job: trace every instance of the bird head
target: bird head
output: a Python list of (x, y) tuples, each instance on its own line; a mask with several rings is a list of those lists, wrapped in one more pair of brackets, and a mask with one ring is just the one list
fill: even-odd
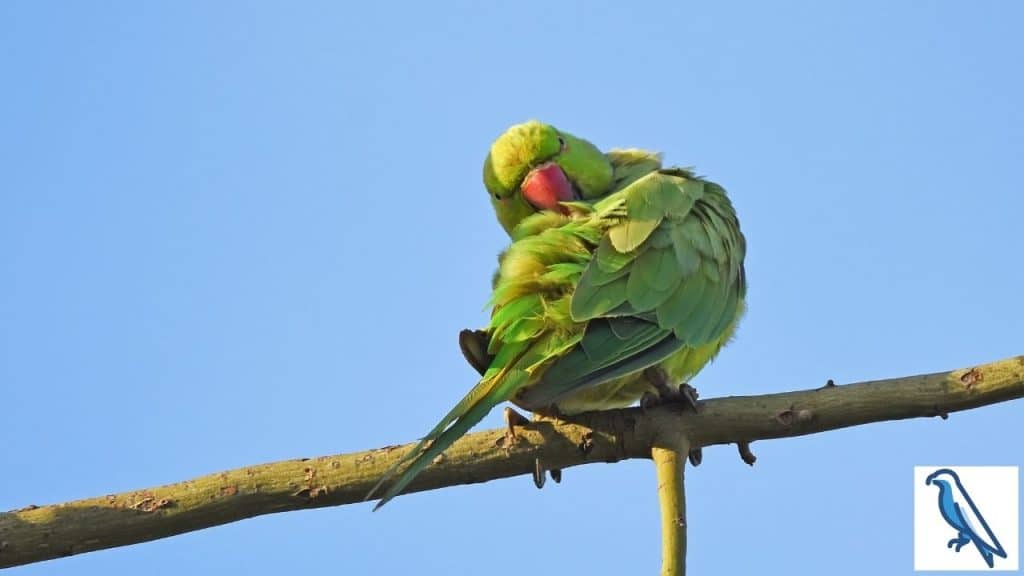
[(537, 121), (529, 121), (509, 128), (493, 143), (484, 164), (484, 182), (501, 225), (509, 234), (527, 216), (542, 210), (567, 212), (562, 202), (593, 199), (608, 193), (613, 181), (613, 168), (607, 157), (591, 143)]
[(926, 485), (930, 485), (934, 484), (940, 487), (944, 485), (948, 487), (953, 484), (958, 482), (958, 478), (954, 472), (947, 468), (943, 468), (931, 473), (926, 479)]

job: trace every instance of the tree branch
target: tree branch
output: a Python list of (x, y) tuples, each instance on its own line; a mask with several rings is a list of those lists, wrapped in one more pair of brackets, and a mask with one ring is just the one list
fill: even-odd
[[(938, 416), (1024, 396), (1024, 360), (1022, 356), (962, 370), (786, 393), (707, 400), (696, 415), (669, 405), (644, 412), (634, 408), (585, 414), (564, 420), (540, 419), (519, 428), (515, 445), (506, 445), (504, 429), (482, 431), (462, 438), (409, 486), (412, 492), (532, 473), (537, 456), (551, 469), (631, 458), (649, 458), (658, 438), (688, 438), (692, 447), (801, 435), (885, 420)], [(411, 445), (356, 453), (256, 465), (160, 487), (40, 507), (32, 506), (0, 514), (0, 568), (163, 538), (268, 513), (360, 502), (382, 473)]]
[(662, 576), (685, 576), (685, 566), (687, 542), (686, 537), (687, 524), (686, 520), (685, 487), (684, 478), (688, 449), (688, 443), (683, 439), (672, 447), (652, 446), (651, 455), (655, 463), (661, 519), (662, 541)]

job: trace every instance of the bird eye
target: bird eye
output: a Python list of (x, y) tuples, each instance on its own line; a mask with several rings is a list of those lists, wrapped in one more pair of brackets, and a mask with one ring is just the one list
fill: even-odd
[(559, 135), (558, 137), (558, 141), (560, 146), (560, 151), (563, 152), (567, 149), (567, 144), (563, 137)]

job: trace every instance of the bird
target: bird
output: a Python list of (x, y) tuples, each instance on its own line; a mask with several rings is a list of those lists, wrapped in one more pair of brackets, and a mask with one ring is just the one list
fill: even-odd
[(957, 531), (957, 537), (948, 541), (947, 548), (955, 547), (954, 551), (958, 553), (966, 545), (973, 542), (979, 553), (990, 568), (994, 567), (994, 556), (1006, 558), (1007, 554), (965, 488), (956, 472), (946, 467), (935, 471), (926, 478), (925, 485), (934, 485), (939, 488), (938, 501), (939, 511), (944, 520)]
[(735, 211), (723, 187), (682, 168), (662, 166), (659, 154), (636, 149), (614, 150), (604, 154), (592, 143), (537, 120), (511, 126), (494, 141), (484, 163), (484, 184), (498, 220), (513, 241), (500, 256), (490, 301), (493, 313), (480, 341), (471, 341), (467, 358), (482, 374), (480, 381), (407, 453), (385, 473), (366, 499), (388, 484), (375, 509), (401, 493), (424, 468), (496, 406), (506, 401), (533, 412), (568, 415), (592, 410), (625, 407), (656, 390), (664, 399), (675, 385), (695, 376), (730, 340), (745, 309), (746, 281), (744, 266), (746, 246)]

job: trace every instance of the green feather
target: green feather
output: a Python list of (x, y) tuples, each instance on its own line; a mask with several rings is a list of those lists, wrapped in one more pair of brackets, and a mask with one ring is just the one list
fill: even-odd
[(637, 149), (613, 149), (606, 154), (614, 169), (614, 190), (620, 190), (640, 178), (652, 172), (661, 168), (661, 158), (659, 154)]
[[(521, 393), (516, 402), (536, 409), (550, 405), (567, 394), (584, 386), (594, 386), (611, 378), (609, 370), (656, 345), (670, 334), (654, 324), (646, 322), (627, 327), (623, 325), (613, 328), (613, 324), (620, 319), (591, 321), (579, 346), (571, 351), (546, 370), (541, 380)], [(624, 332), (629, 336), (625, 338), (616, 332)]]
[(409, 464), (388, 488), (373, 509), (378, 509), (404, 490), (413, 479), (439, 455), (483, 418), (497, 404), (508, 399), (513, 391), (525, 383), (528, 376), (526, 372), (521, 370), (510, 370), (502, 379), (494, 382), (477, 401), (473, 402), (467, 410), (459, 416), (455, 423), (433, 438), (428, 444), (422, 442), (411, 452), (416, 455)]
[(707, 342), (725, 333), (728, 327), (736, 318), (739, 306), (740, 300), (738, 293), (739, 286), (734, 283), (730, 285), (728, 294), (724, 300), (724, 305), (718, 316), (717, 321), (710, 321), (705, 325), (705, 329), (700, 336), (701, 340)]
[(712, 283), (716, 284), (720, 283), (719, 263), (712, 260), (703, 260), (701, 267), (702, 272)]
[(665, 329), (674, 330), (677, 338), (682, 338), (681, 331), (683, 323), (700, 304), (707, 282), (701, 274), (690, 277), (678, 286), (672, 294), (657, 310), (658, 324)]
[(683, 221), (677, 225), (681, 228), (682, 237), (684, 238), (683, 242), (697, 251), (702, 256), (710, 256), (713, 254), (706, 228), (698, 217), (692, 216)]
[(700, 265), (700, 254), (691, 239), (686, 236), (685, 227), (678, 225), (672, 225), (669, 229), (673, 250), (679, 265), (679, 272), (682, 277), (687, 277), (694, 273)]
[(627, 289), (629, 277), (624, 275), (609, 283), (600, 286), (586, 280), (587, 275), (594, 266), (590, 266), (581, 279), (572, 297), (570, 312), (573, 320), (580, 322), (603, 315), (625, 302), (627, 298)]
[(710, 283), (705, 289), (705, 295), (700, 304), (684, 322), (684, 328), (686, 335), (683, 339), (689, 345), (695, 347), (709, 342), (707, 334), (709, 325), (713, 327), (717, 325), (721, 314), (727, 303), (728, 293), (723, 293), (719, 286)]
[(538, 317), (543, 311), (541, 294), (529, 294), (515, 299), (495, 310), (492, 319), (492, 325), (497, 327), (492, 338), (492, 343), (495, 339), (502, 340), (506, 332), (522, 319)]
[[(600, 287), (608, 284), (615, 280), (622, 278), (631, 272), (631, 266), (626, 266), (610, 271), (608, 271), (600, 265), (600, 261), (595, 257), (593, 261), (585, 268), (583, 276), (577, 289), (579, 290), (589, 283), (596, 287)], [(631, 254), (630, 263), (632, 263), (633, 259)]]
[(710, 248), (710, 256), (717, 262), (723, 262), (726, 258), (726, 249), (722, 242), (722, 238), (718, 231), (721, 229), (711, 214), (710, 210), (704, 209), (701, 214), (700, 222), (705, 231), (705, 235), (708, 240), (708, 244)]
[(635, 254), (631, 252), (621, 252), (615, 249), (611, 242), (610, 238), (606, 236), (600, 241), (594, 254), (593, 259), (603, 272), (616, 272), (620, 270), (625, 266), (633, 262), (635, 258)]
[(655, 219), (645, 220), (636, 220), (631, 218), (611, 228), (607, 234), (614, 248), (618, 251), (622, 253), (633, 251), (644, 242), (653, 231), (661, 222), (662, 218), (659, 217)]
[(657, 250), (652, 248), (646, 250), (641, 253), (628, 278), (627, 297), (631, 305), (638, 310), (647, 310), (654, 309), (666, 300), (673, 292), (678, 281), (678, 264), (671, 249)]
[[(678, 283), (681, 276), (681, 266), (675, 255), (674, 251), (671, 247), (659, 248), (652, 245), (638, 257), (633, 267), (632, 276), (642, 279), (643, 283), (647, 284), (656, 291), (663, 291), (673, 289)], [(646, 309), (654, 306), (639, 306)]]

